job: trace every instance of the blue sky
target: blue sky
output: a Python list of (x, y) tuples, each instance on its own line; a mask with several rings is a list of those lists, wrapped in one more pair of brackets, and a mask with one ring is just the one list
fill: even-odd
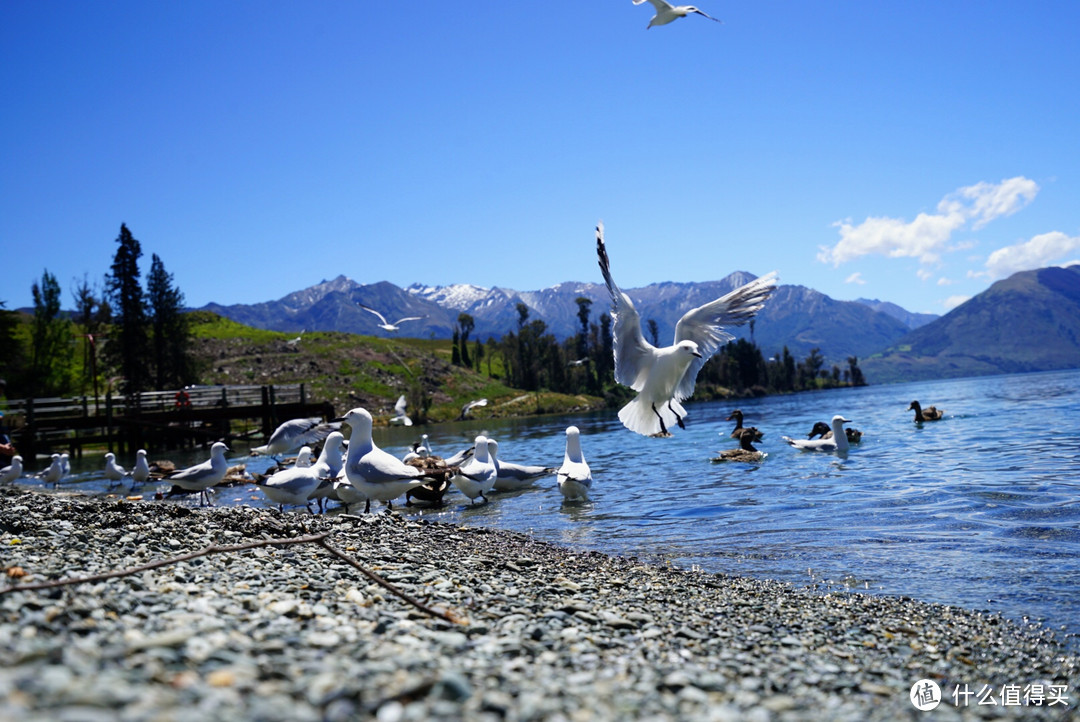
[(265, 302), (343, 273), (361, 283), (473, 284), (532, 290), (567, 281), (600, 281), (592, 228), (603, 219), (615, 278), (624, 289), (656, 282), (714, 280), (736, 270), (780, 273), (781, 282), (809, 286), (839, 299), (880, 298), (920, 312), (942, 313), (1016, 270), (1080, 261), (1080, 3), (995, 1), (760, 3), (699, 2), (721, 25), (696, 15), (646, 30), (653, 8), (621, 0), (568, 3), (514, 2), (51, 2), (8, 0), (0, 5), (0, 164), (0, 240), (7, 266), (0, 298), (10, 308), (31, 305), (31, 286), (46, 269), (58, 278), (68, 307), (76, 280), (98, 282), (109, 268), (122, 222), (142, 242), (144, 274), (156, 252), (191, 305)]

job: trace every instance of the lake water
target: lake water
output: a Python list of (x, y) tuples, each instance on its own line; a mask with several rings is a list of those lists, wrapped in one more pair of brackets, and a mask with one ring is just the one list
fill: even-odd
[[(423, 431), (429, 433), (435, 454), (450, 455), (482, 432), (500, 441), (500, 457), (514, 463), (560, 465), (568, 424), (581, 428), (583, 450), (595, 477), (590, 503), (564, 504), (552, 476), (539, 482), (533, 490), (491, 496), (491, 504), (473, 506), (454, 490), (443, 509), (395, 509), (432, 520), (521, 531), (560, 544), (670, 563), (683, 568), (777, 579), (797, 584), (897, 595), (1000, 613), (1018, 621), (1037, 621), (1075, 635), (1080, 630), (1080, 370), (843, 389), (740, 401), (688, 403), (688, 428), (669, 439), (644, 438), (622, 428), (613, 411), (558, 417), (478, 421), (422, 428), (376, 429), (376, 444), (401, 454)], [(782, 435), (805, 438), (814, 422), (840, 413), (865, 434), (846, 456), (797, 451), (781, 440)], [(766, 436), (757, 446), (769, 456), (759, 464), (711, 463), (718, 450), (735, 447), (726, 418), (735, 407)], [(218, 503), (271, 506), (254, 487), (234, 487), (218, 494)], [(945, 420), (917, 426), (907, 408), (912, 399), (946, 410)], [(94, 469), (75, 476), (68, 488), (102, 492), (99, 458)], [(247, 458), (249, 470), (260, 471), (268, 461)], [(175, 458), (179, 466), (206, 457), (202, 450), (196, 458)], [(161, 503), (198, 503), (192, 498)], [(229, 463), (245, 460), (234, 452)]]

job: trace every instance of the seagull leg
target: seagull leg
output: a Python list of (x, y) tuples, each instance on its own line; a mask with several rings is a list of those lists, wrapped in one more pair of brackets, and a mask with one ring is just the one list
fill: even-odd
[(658, 418), (660, 425), (661, 430), (661, 434), (665, 435), (669, 434), (663, 419), (660, 413), (656, 409), (654, 403), (650, 406)]
[(369, 513), (370, 511), (370, 499), (366, 499), (365, 510), (365, 514)]
[(681, 429), (685, 429), (686, 427), (681, 417), (674, 410), (671, 405), (670, 400), (668, 404), (668, 409), (674, 414), (677, 420), (678, 425)]

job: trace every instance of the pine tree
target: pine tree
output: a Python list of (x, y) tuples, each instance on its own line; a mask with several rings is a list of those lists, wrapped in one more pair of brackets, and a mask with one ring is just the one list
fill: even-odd
[(184, 300), (183, 295), (173, 284), (173, 275), (166, 272), (163, 262), (153, 253), (150, 271), (147, 280), (147, 298), (151, 314), (152, 342), (156, 387), (160, 390), (182, 386), (194, 380), (194, 363), (190, 350), (190, 333), (186, 317), (182, 312)]
[(34, 316), (32, 336), (32, 355), (30, 373), (30, 394), (36, 396), (54, 396), (68, 391), (71, 381), (72, 364), (71, 343), (71, 326), (69, 321), (60, 317), (60, 288), (54, 276), (45, 269), (40, 286), (36, 281), (31, 288), (34, 305)]
[(115, 325), (113, 338), (106, 348), (108, 358), (126, 380), (126, 390), (130, 393), (148, 388), (150, 377), (148, 359), (149, 341), (146, 303), (139, 278), (138, 259), (142, 256), (141, 245), (123, 223), (117, 240), (118, 246), (111, 269), (111, 273), (106, 278), (106, 291), (115, 315)]

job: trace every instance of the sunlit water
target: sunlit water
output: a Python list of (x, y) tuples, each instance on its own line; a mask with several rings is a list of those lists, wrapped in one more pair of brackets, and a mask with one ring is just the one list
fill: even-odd
[[(426, 430), (436, 454), (448, 455), (469, 444), (478, 432), (500, 440), (500, 457), (517, 463), (560, 465), (568, 424), (581, 428), (583, 450), (595, 477), (590, 503), (564, 504), (552, 476), (526, 491), (492, 495), (490, 504), (473, 506), (455, 490), (441, 509), (411, 509), (394, 504), (403, 513), (440, 521), (523, 531), (553, 542), (726, 574), (764, 577), (823, 588), (848, 588), (1000, 612), (1014, 619), (1037, 621), (1076, 634), (1080, 628), (1080, 370), (866, 387), (737, 401), (688, 404), (688, 428), (669, 439), (647, 439), (623, 429), (613, 412), (511, 420), (483, 420), (451, 425), (376, 430), (376, 443), (399, 455)], [(865, 436), (845, 457), (799, 451), (787, 446), (780, 436), (805, 437), (814, 422), (843, 413)], [(726, 418), (736, 406), (766, 435), (758, 447), (769, 455), (761, 464), (711, 463), (716, 451), (735, 447)], [(100, 459), (89, 459), (66, 487), (97, 494), (105, 491)], [(271, 506), (254, 486), (221, 489), (217, 504)], [(946, 419), (919, 427), (906, 407), (914, 399), (946, 409)], [(247, 462), (250, 471), (265, 469), (268, 460), (234, 455), (229, 463)], [(192, 457), (173, 456), (179, 467), (206, 457), (204, 450)], [(198, 504), (195, 496), (160, 503)]]

